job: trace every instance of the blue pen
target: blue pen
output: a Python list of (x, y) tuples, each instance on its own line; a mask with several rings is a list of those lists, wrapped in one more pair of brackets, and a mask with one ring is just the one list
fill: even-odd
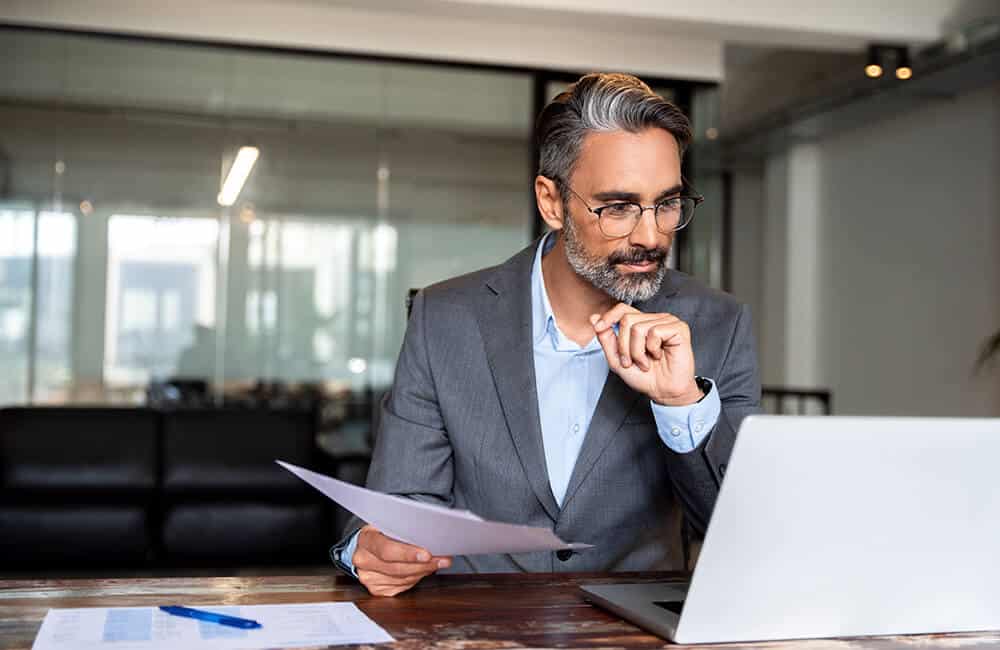
[(236, 617), (180, 606), (159, 606), (160, 610), (172, 615), (186, 617), (242, 629), (256, 629), (262, 627), (257, 621)]

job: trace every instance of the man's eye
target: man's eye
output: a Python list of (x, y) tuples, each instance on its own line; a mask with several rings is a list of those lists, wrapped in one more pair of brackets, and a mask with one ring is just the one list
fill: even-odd
[(680, 197), (673, 197), (665, 200), (660, 203), (658, 207), (662, 209), (671, 210), (676, 210), (680, 208), (681, 202)]
[(621, 218), (630, 216), (634, 211), (633, 205), (629, 203), (615, 203), (607, 206), (603, 209), (602, 213), (607, 216), (615, 218)]

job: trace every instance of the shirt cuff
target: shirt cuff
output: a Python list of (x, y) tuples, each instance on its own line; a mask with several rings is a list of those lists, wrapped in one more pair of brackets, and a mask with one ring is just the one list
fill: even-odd
[(356, 570), (353, 563), (353, 556), (356, 550), (360, 533), (360, 528), (350, 538), (346, 545), (340, 547), (336, 547), (331, 551), (335, 555), (334, 562), (339, 565), (342, 569), (346, 569), (353, 577), (358, 578)]
[(718, 421), (721, 411), (721, 402), (714, 380), (707, 379), (711, 384), (711, 388), (704, 398), (697, 403), (685, 406), (664, 406), (651, 401), (651, 406), (659, 436), (670, 449), (678, 453), (687, 453), (697, 448), (713, 429)]

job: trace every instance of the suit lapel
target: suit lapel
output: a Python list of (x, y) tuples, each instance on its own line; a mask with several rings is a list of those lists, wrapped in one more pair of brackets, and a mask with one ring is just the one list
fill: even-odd
[(539, 413), (532, 342), (531, 269), (538, 241), (502, 266), (487, 283), (477, 313), (490, 367), (506, 421), (521, 464), (532, 488), (545, 510), (554, 521), (558, 519), (559, 509), (552, 494), (546, 468)]
[(639, 398), (639, 394), (628, 387), (617, 374), (609, 371), (606, 381), (575, 465), (571, 475), (562, 507), (565, 512), (569, 503), (599, 458), (620, 428), (626, 416)]
[[(566, 511), (568, 504), (584, 481), (604, 451), (614, 438), (629, 413), (642, 396), (627, 386), (621, 378), (610, 370), (571, 476), (561, 510)], [(641, 312), (670, 312), (667, 299), (677, 292), (675, 278), (669, 272), (664, 280), (660, 293), (646, 303), (635, 305)]]

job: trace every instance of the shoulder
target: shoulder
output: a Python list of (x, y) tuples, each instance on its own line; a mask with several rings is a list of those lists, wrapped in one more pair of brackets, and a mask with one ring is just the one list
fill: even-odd
[(653, 307), (671, 305), (684, 305), (686, 311), (715, 319), (737, 319), (747, 306), (734, 296), (728, 293), (708, 286), (701, 281), (683, 272), (670, 270), (659, 295), (647, 303), (644, 310)]
[(457, 308), (468, 308), (480, 303), (484, 297), (509, 290), (521, 290), (528, 285), (537, 241), (502, 263), (458, 276), (421, 288), (419, 294), (424, 308), (436, 312), (440, 310), (453, 310)]

